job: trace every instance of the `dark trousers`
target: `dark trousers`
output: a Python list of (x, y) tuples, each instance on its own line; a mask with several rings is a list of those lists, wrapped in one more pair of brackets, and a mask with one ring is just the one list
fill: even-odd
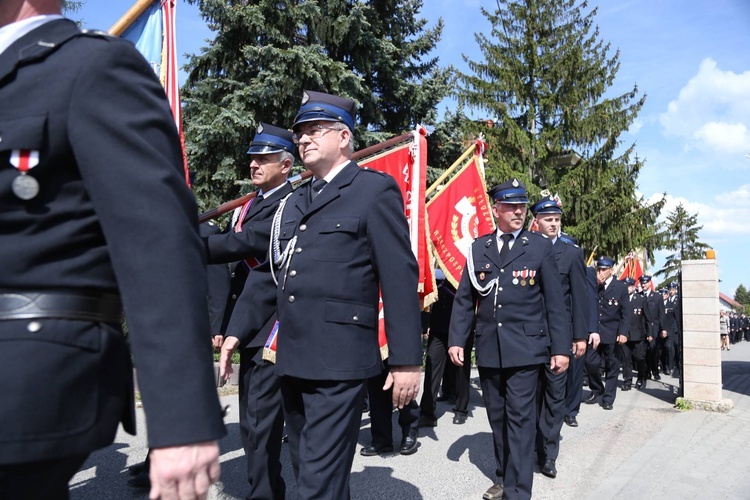
[(646, 341), (646, 363), (647, 377), (650, 373), (652, 375), (659, 375), (659, 351), (656, 338), (652, 338), (652, 341)]
[(289, 448), (300, 499), (341, 500), (351, 499), (349, 479), (360, 426), (362, 407), (365, 391), (365, 380), (337, 381), (310, 380), (284, 376), (280, 381), (289, 442)]
[[(577, 359), (573, 356), (571, 356), (566, 378), (566, 388), (565, 411), (567, 416), (577, 416), (580, 410), (583, 391), (583, 384), (585, 361), (585, 355)], [(588, 346), (587, 351), (592, 347)]]
[(245, 452), (247, 464), (247, 476), (250, 490), (246, 498), (255, 499), (285, 499), (286, 486), (281, 474), (281, 464), (280, 460), (284, 423), (282, 401), (279, 378), (275, 373), (274, 365), (262, 359), (262, 347), (240, 349), (239, 409), (240, 419), (240, 434)]
[(88, 455), (81, 455), (60, 459), (21, 464), (0, 465), (0, 499), (5, 500), (67, 500), (69, 496), (68, 483), (85, 461)]
[[(386, 381), (389, 370), (387, 362), (385, 368), (381, 374), (367, 380), (367, 390), (370, 403), (371, 431), (372, 445), (377, 448), (393, 444), (392, 427), (392, 414), (393, 410), (392, 397), (392, 390), (385, 391), (382, 389)], [(398, 410), (399, 414), (398, 421), (402, 434), (402, 441), (411, 432), (416, 433), (418, 429), (419, 407), (413, 399), (409, 404)]]
[(567, 373), (554, 374), (547, 363), (540, 368), (539, 384), (537, 394), (537, 421), (536, 442), (537, 458), (540, 463), (547, 459), (558, 459), (560, 434), (566, 410), (565, 406)]
[[(597, 349), (587, 349), (586, 358), (586, 365), (589, 381), (589, 387), (594, 394), (600, 397), (602, 402), (606, 403), (613, 404), (616, 396), (617, 382), (619, 374), (620, 363), (616, 355), (615, 350), (616, 344), (606, 344), (600, 343)], [(602, 379), (600, 369), (603, 362), (604, 364), (606, 376), (604, 382)]]
[(484, 402), (493, 436), (494, 449), (500, 483), (504, 485), (505, 498), (510, 500), (529, 499), (531, 495), (534, 467), (533, 459), (535, 430), (536, 426), (535, 401), (540, 365), (533, 365), (506, 369), (478, 367)]
[(637, 379), (643, 381), (646, 376), (646, 339), (639, 341), (629, 341), (624, 344), (618, 344), (621, 358), (623, 378), (626, 385), (632, 384), (633, 368), (634, 362), (637, 373)]
[(669, 333), (666, 338), (659, 336), (656, 341), (657, 347), (658, 358), (664, 371), (671, 373), (674, 367), (674, 341), (673, 334)]
[[(453, 379), (455, 383), (456, 404), (453, 410), (457, 413), (467, 413), (469, 400), (471, 363), (465, 363), (463, 367), (457, 367), (450, 362), (447, 352), (447, 332), (443, 334), (431, 334), (428, 340), (426, 352), (424, 387), (420, 405), (420, 411), (423, 416), (432, 420), (436, 420), (436, 400), (442, 379), (444, 396), (446, 392), (446, 387), (444, 375), (450, 371), (454, 374)], [(470, 353), (473, 346), (474, 336), (472, 331), (465, 347), (465, 352)]]

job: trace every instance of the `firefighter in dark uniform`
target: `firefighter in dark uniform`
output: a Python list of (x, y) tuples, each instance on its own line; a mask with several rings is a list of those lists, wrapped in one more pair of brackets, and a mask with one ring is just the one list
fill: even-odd
[(637, 373), (636, 388), (641, 388), (644, 384), (646, 373), (646, 364), (645, 359), (646, 353), (648, 328), (650, 322), (648, 316), (649, 312), (646, 307), (646, 301), (642, 294), (637, 292), (635, 280), (629, 277), (622, 281), (628, 286), (628, 306), (631, 313), (631, 317), (628, 341), (624, 344), (618, 344), (621, 351), (622, 371), (624, 381), (622, 391), (629, 391), (632, 387), (633, 364), (635, 364)]
[[(448, 339), (450, 320), (455, 294), (455, 289), (445, 277), (442, 270), (436, 268), (436, 278), (438, 286), (438, 299), (431, 307), (429, 315), (429, 336), (426, 350), (425, 371), (425, 386), (420, 404), (420, 417), (419, 426), (424, 427), (433, 427), (437, 426), (436, 402), (439, 401), (438, 393), (443, 380), (443, 394), (445, 401), (449, 400), (447, 396), (445, 373), (452, 367), (453, 389), (455, 393), (455, 402), (453, 423), (459, 425), (465, 423), (468, 413), (468, 407), (470, 387), (470, 373), (471, 367), (468, 363), (459, 368), (449, 362), (448, 349)], [(473, 347), (474, 339), (473, 328), (464, 348), (469, 352)]]
[[(219, 474), (217, 439), (225, 434), (212, 370), (205, 256), (197, 228), (197, 206), (186, 182), (178, 133), (164, 91), (153, 71), (130, 42), (98, 33), (82, 33), (74, 22), (62, 18), (60, 0), (6, 0), (0, 8), (0, 184), (0, 258), (4, 265), (0, 278), (0, 378), (4, 387), (0, 412), (0, 498), (68, 498), (68, 481), (92, 451), (112, 444), (120, 422), (128, 433), (135, 432), (133, 381), (130, 347), (138, 370), (138, 380), (145, 411), (151, 455), (152, 498), (203, 497)], [(123, 308), (127, 313), (128, 343), (120, 326)]]
[[(599, 333), (590, 335), (598, 339), (594, 341), (598, 346), (587, 351), (586, 360), (586, 368), (588, 375), (591, 394), (584, 402), (588, 404), (598, 404), (606, 410), (611, 410), (616, 397), (617, 383), (619, 375), (620, 363), (616, 353), (616, 345), (625, 343), (628, 339), (631, 313), (628, 307), (628, 292), (625, 284), (614, 278), (612, 269), (614, 265), (613, 260), (607, 257), (601, 257), (597, 262), (597, 280), (599, 284)], [(603, 360), (606, 374), (603, 382), (600, 371)]]
[(313, 179), (296, 190), (279, 209), (273, 225), (272, 252), (278, 280), (277, 302), (279, 325), (275, 371), (280, 377), (290, 452), (300, 498), (343, 500), (350, 498), (349, 477), (359, 431), (366, 379), (380, 374), (383, 368), (378, 339), (379, 291), (382, 298), (390, 370), (384, 389), (392, 391), (392, 403), (402, 408), (419, 395), (422, 357), (420, 311), (417, 288), (418, 266), (410, 244), (402, 194), (393, 177), (361, 167), (351, 160), (355, 105), (352, 100), (318, 92), (306, 91), (292, 128), (302, 162), (313, 172)]
[(660, 293), (651, 289), (652, 276), (643, 274), (640, 278), (640, 283), (643, 291), (645, 316), (647, 321), (647, 328), (646, 339), (647, 343), (646, 354), (646, 377), (643, 382), (643, 387), (645, 387), (647, 379), (652, 378), (657, 381), (661, 379), (659, 372), (658, 359), (657, 340), (663, 331), (664, 315), (664, 310)]
[(536, 401), (537, 385), (541, 366), (549, 363), (553, 373), (562, 373), (568, 368), (572, 337), (553, 247), (548, 238), (524, 229), (528, 199), (525, 186), (516, 179), (511, 179), (493, 188), (489, 194), (494, 200), (493, 213), (497, 219), (497, 231), (477, 238), (472, 244), (454, 302), (449, 337), (449, 354), (454, 364), (461, 366), (469, 362), (470, 354), (463, 349), (475, 322), (476, 358), (485, 406), (492, 431), (498, 479), (483, 495), (484, 500), (507, 499), (527, 499), (531, 497), (534, 467), (534, 440), (536, 425)]
[(675, 359), (677, 352), (676, 344), (677, 345), (680, 327), (681, 315), (679, 301), (677, 300), (676, 291), (678, 286), (676, 282), (668, 284), (667, 295), (663, 303), (664, 311), (664, 331), (659, 339), (661, 344), (660, 350), (663, 373), (671, 376), (675, 366)]
[(276, 326), (276, 288), (266, 254), (258, 255), (253, 251), (245, 252), (243, 244), (236, 241), (249, 238), (248, 233), (264, 225), (268, 227), (281, 200), (293, 191), (287, 178), (294, 161), (294, 147), (291, 131), (265, 123), (260, 123), (247, 153), (250, 157), (250, 179), (257, 189), (256, 196), (237, 209), (228, 232), (209, 237), (207, 244), (211, 261), (239, 261), (233, 265), (232, 289), (229, 301), (234, 306), (224, 315), (225, 334), (220, 362), (221, 375), (226, 379), (231, 375), (231, 355), (238, 348), (240, 353), (239, 399), (240, 433), (247, 461), (247, 476), (250, 489), (247, 498), (284, 499), (286, 488), (281, 472), (280, 455), (284, 424), (279, 380), (272, 362), (263, 358), (265, 344)]
[[(589, 330), (587, 322), (588, 310), (588, 301), (584, 259), (582, 251), (571, 240), (560, 238), (562, 210), (555, 199), (548, 196), (538, 201), (531, 209), (541, 234), (547, 236), (552, 243), (565, 301), (567, 316), (573, 336), (571, 352), (574, 356), (570, 363), (583, 362), (582, 357), (585, 353)], [(565, 402), (568, 371), (555, 374), (546, 363), (541, 369), (538, 399), (538, 417), (536, 439), (537, 459), (543, 475), (553, 478), (557, 476), (556, 463), (559, 452), (560, 432), (566, 412)]]

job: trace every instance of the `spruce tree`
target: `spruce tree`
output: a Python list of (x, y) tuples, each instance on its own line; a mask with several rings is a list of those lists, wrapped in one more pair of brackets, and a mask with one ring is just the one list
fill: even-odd
[(188, 0), (198, 4), (202, 15), (216, 35), (199, 54), (192, 56), (187, 66), (188, 79), (182, 90), (186, 147), (191, 168), (197, 172), (196, 192), (203, 209), (232, 198), (249, 189), (246, 149), (257, 124), (261, 121), (290, 127), (305, 89), (327, 92), (354, 98), (359, 104), (355, 145), (359, 149), (403, 132), (431, 117), (438, 103), (448, 91), (450, 72), (437, 66), (437, 59), (428, 57), (440, 37), (442, 22), (430, 29), (425, 29), (426, 21), (417, 17), (422, 0), (389, 0), (367, 1), (337, 0), (306, 1), (302, 0)]
[(744, 285), (740, 284), (737, 288), (734, 295), (734, 300), (746, 307), (750, 305), (750, 293)]
[(664, 240), (661, 247), (674, 252), (667, 257), (664, 267), (655, 273), (655, 275), (665, 277), (661, 283), (665, 285), (677, 280), (681, 267), (681, 261), (688, 259), (705, 259), (705, 251), (710, 247), (698, 239), (698, 234), (702, 227), (697, 225), (697, 215), (688, 213), (681, 202), (673, 211), (669, 213), (663, 227), (664, 231), (661, 233)]
[(615, 79), (619, 66), (619, 53), (610, 54), (610, 45), (602, 41), (594, 21), (596, 9), (586, 12), (587, 3), (574, 0), (498, 0), (496, 11), (481, 10), (493, 26), (490, 32), (474, 34), (481, 52), (481, 58), (473, 60), (465, 56), (470, 72), (458, 75), (462, 86), (457, 95), (460, 102), (496, 121), (493, 129), (472, 121), (465, 122), (466, 131), (487, 135), (488, 185), (516, 176), (526, 184), (532, 201), (538, 200), (542, 189), (559, 194), (563, 202), (565, 231), (575, 236), (586, 251), (597, 247), (597, 253), (618, 257), (635, 248), (644, 248), (650, 261), (658, 244), (655, 234), (656, 220), (664, 201), (649, 205), (636, 194), (637, 176), (644, 163), (635, 155), (634, 145), (624, 146), (618, 136), (631, 125), (645, 102), (645, 95), (638, 97), (638, 86), (619, 96), (605, 96)]

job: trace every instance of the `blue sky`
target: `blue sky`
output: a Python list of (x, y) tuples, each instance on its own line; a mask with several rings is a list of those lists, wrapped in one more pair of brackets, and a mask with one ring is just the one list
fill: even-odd
[[(648, 199), (666, 191), (668, 200), (664, 215), (682, 201), (690, 213), (698, 214), (699, 224), (704, 225), (699, 238), (716, 250), (721, 282), (720, 290), (732, 297), (739, 283), (750, 288), (750, 268), (746, 256), (750, 247), (750, 157), (750, 95), (750, 0), (591, 0), (588, 7), (600, 6), (595, 21), (600, 31), (600, 38), (620, 52), (620, 69), (610, 93), (614, 95), (629, 91), (635, 83), (647, 97), (646, 104), (630, 130), (621, 136), (626, 145), (635, 142), (637, 155), (646, 162), (639, 178), (639, 191)], [(480, 13), (480, 6), (493, 10), (497, 2), (491, 0), (424, 0), (421, 15), (433, 23), (441, 17), (445, 24), (443, 37), (435, 53), (444, 65), (452, 64), (465, 71), (462, 53), (473, 59), (481, 56), (472, 33), (489, 30), (489, 24)], [(211, 35), (195, 6), (179, 1), (177, 8), (177, 41), (179, 54), (197, 53)], [(130, 7), (131, 0), (86, 0), (83, 10), (76, 15), (89, 28), (107, 29)], [(654, 268), (662, 266), (664, 254), (659, 254)]]

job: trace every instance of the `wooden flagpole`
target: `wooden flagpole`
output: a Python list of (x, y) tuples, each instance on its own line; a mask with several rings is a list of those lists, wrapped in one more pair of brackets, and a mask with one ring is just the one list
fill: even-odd
[(456, 170), (456, 169), (460, 167), (464, 160), (474, 152), (476, 148), (476, 144), (472, 144), (441, 176), (425, 191), (425, 196), (427, 197), (435, 191), (440, 184)]
[(130, 8), (108, 31), (108, 33), (114, 36), (120, 36), (132, 25), (134, 21), (150, 7), (156, 0), (137, 0)]
[[(239, 198), (226, 202), (215, 208), (200, 214), (199, 219), (199, 224), (209, 220), (217, 218), (224, 214), (241, 206), (256, 196), (255, 191)], [(387, 140), (383, 142), (358, 151), (354, 152), (352, 156), (352, 160), (359, 160), (363, 158), (371, 156), (407, 140), (411, 140), (413, 137), (412, 133), (408, 133)], [(306, 170), (288, 180), (293, 184), (298, 184), (313, 176), (312, 171)]]

